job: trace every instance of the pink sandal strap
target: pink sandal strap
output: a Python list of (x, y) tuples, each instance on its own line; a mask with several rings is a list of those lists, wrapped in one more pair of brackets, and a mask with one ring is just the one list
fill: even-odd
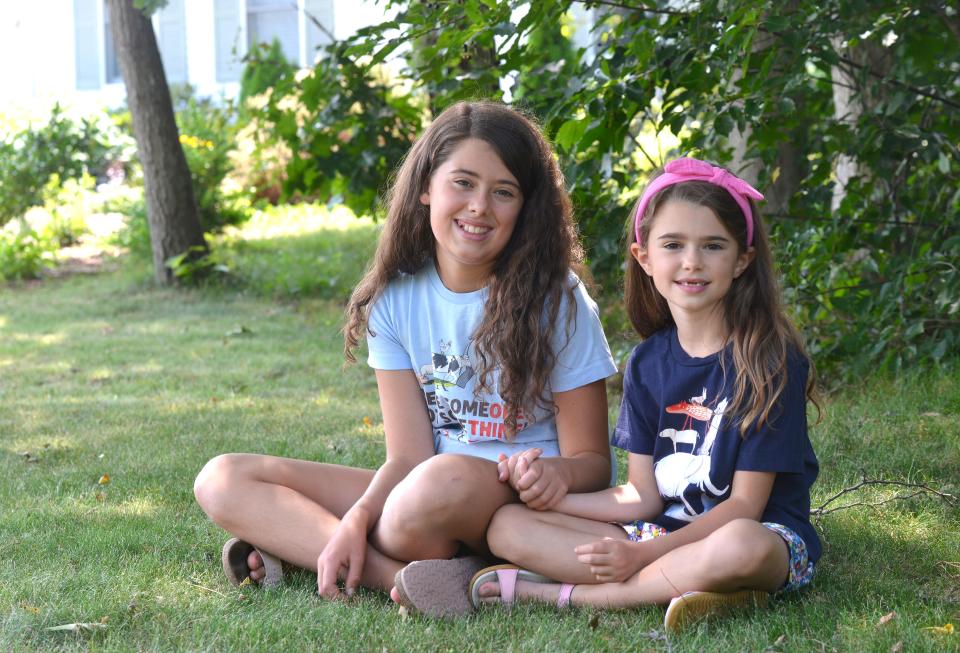
[(500, 602), (504, 605), (512, 605), (515, 599), (515, 591), (518, 574), (519, 569), (502, 569), (496, 571), (500, 592)]
[(562, 583), (560, 589), (557, 604), (557, 609), (565, 609), (570, 607), (570, 599), (575, 585), (567, 583)]

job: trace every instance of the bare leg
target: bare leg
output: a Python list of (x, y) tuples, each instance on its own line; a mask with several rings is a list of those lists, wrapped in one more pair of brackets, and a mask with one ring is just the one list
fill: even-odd
[[(621, 583), (577, 584), (570, 598), (573, 605), (590, 605), (612, 608), (625, 608), (645, 604), (663, 604), (685, 592), (694, 590), (725, 592), (747, 589), (774, 591), (783, 585), (788, 573), (789, 555), (786, 545), (780, 536), (752, 520), (740, 519), (727, 524), (702, 540), (675, 549), (648, 565), (634, 576)], [(518, 581), (516, 589), (517, 598), (555, 603), (559, 592), (559, 584), (541, 584)], [(564, 547), (570, 542), (587, 543), (598, 538), (571, 528), (565, 536)], [(574, 573), (562, 565), (553, 577), (568, 582), (576, 582)], [(499, 543), (500, 513), (491, 528), (491, 543), (496, 552)], [(494, 583), (486, 583), (480, 589), (480, 595), (488, 598), (498, 596), (499, 590)], [(547, 558), (553, 555), (541, 548), (542, 564), (532, 566), (534, 570), (547, 575)], [(505, 525), (510, 525), (517, 516), (506, 513)], [(576, 519), (559, 514), (559, 520)], [(545, 542), (531, 542), (533, 548)]]
[(452, 557), (463, 544), (479, 554), (487, 554), (486, 531), (492, 517), (501, 506), (518, 500), (516, 494), (509, 485), (498, 481), (496, 463), (477, 457), (442, 453), (417, 466), (389, 495), (381, 517), (371, 535), (370, 541), (377, 549), (398, 560), (415, 560)]
[(563, 582), (579, 584), (597, 582), (588, 566), (578, 560), (574, 551), (577, 546), (603, 539), (627, 539), (626, 533), (620, 526), (553, 512), (534, 511), (521, 505), (504, 506), (493, 518), (488, 533), (488, 543), (494, 554), (521, 567)]
[[(315, 571), (319, 555), (339, 524), (339, 520), (364, 492), (373, 476), (374, 471), (335, 465), (249, 454), (226, 454), (210, 460), (197, 477), (194, 488), (198, 503), (213, 521), (234, 535), (297, 566)], [(368, 546), (361, 584), (367, 587), (390, 590), (394, 576), (404, 563), (384, 555), (374, 547)], [(261, 564), (258, 556), (250, 555), (251, 576), (256, 576)]]

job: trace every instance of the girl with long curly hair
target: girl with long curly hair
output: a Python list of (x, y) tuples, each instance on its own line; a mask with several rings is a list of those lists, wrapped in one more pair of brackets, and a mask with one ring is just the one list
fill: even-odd
[[(610, 480), (605, 378), (616, 371), (594, 305), (578, 276), (583, 256), (573, 222), (571, 206), (553, 152), (534, 122), (517, 111), (497, 103), (463, 102), (444, 110), (411, 148), (389, 191), (387, 216), (372, 263), (350, 299), (344, 335), (348, 361), (364, 338), (377, 379), (386, 443), (386, 460), (376, 471), (258, 455), (232, 454), (215, 457), (200, 472), (195, 485), (196, 500), (214, 521), (235, 536), (223, 548), (224, 569), (231, 580), (275, 584), (282, 574), (280, 560), (317, 571), (319, 595), (332, 600), (361, 586), (389, 591), (396, 602), (430, 615), (449, 616), (468, 613), (467, 583), (489, 553), (485, 538), (490, 518), (502, 505), (519, 502), (535, 510), (550, 510), (568, 493), (601, 490)], [(523, 463), (524, 478), (514, 475), (521, 453), (538, 451), (536, 460)]]

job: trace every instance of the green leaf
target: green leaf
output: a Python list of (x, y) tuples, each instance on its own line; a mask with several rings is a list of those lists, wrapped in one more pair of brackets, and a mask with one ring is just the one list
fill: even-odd
[(555, 142), (562, 148), (566, 150), (572, 150), (577, 143), (579, 143), (588, 126), (587, 121), (580, 119), (574, 119), (566, 121), (562, 124), (555, 137)]

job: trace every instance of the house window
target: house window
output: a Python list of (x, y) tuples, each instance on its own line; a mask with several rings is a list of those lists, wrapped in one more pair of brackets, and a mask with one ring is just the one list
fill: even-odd
[(300, 64), (300, 35), (298, 3), (294, 0), (247, 0), (247, 40), (248, 50), (261, 43), (270, 43), (275, 39), (279, 41), (285, 57), (296, 64)]

